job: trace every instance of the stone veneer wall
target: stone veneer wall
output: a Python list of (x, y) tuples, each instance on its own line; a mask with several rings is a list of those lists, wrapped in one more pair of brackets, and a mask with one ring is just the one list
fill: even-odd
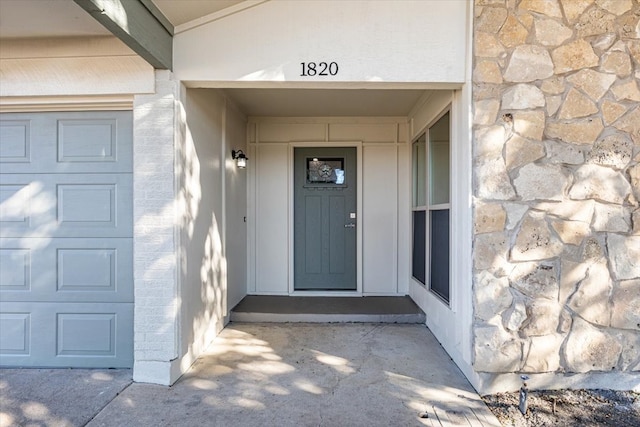
[(475, 0), (473, 93), (474, 124), (474, 369), (482, 373), (593, 373), (597, 371), (628, 373), (640, 371), (640, 142), (640, 0)]

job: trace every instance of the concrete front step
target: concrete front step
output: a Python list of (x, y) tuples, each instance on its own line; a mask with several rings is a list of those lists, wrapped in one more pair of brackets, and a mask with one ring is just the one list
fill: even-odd
[(234, 322), (271, 322), (275, 323), (298, 322), (323, 323), (384, 323), (425, 324), (426, 316), (410, 298), (405, 296), (395, 297), (310, 297), (288, 296), (247, 296), (232, 310), (230, 320)]

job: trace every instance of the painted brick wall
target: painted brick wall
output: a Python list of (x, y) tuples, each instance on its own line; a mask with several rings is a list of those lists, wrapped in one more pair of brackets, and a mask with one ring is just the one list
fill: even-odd
[(175, 103), (179, 86), (169, 71), (156, 71), (156, 94), (136, 96), (134, 103), (134, 271), (135, 293), (134, 344), (134, 381), (167, 384), (171, 382), (171, 361), (178, 357), (177, 315), (178, 309), (177, 258), (175, 232), (175, 176), (174, 167), (175, 145)]

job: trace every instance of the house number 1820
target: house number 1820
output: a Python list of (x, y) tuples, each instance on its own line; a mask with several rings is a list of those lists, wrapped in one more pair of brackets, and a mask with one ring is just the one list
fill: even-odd
[(304, 77), (319, 76), (333, 76), (337, 75), (339, 68), (337, 62), (318, 62), (320, 63), (312, 62), (300, 62), (302, 68), (300, 76)]

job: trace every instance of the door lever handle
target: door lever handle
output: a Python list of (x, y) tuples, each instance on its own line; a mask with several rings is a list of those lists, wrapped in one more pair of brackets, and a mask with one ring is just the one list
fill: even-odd
[(350, 224), (345, 224), (344, 227), (347, 228), (355, 228), (356, 226), (356, 224), (354, 223), (348, 223)]

